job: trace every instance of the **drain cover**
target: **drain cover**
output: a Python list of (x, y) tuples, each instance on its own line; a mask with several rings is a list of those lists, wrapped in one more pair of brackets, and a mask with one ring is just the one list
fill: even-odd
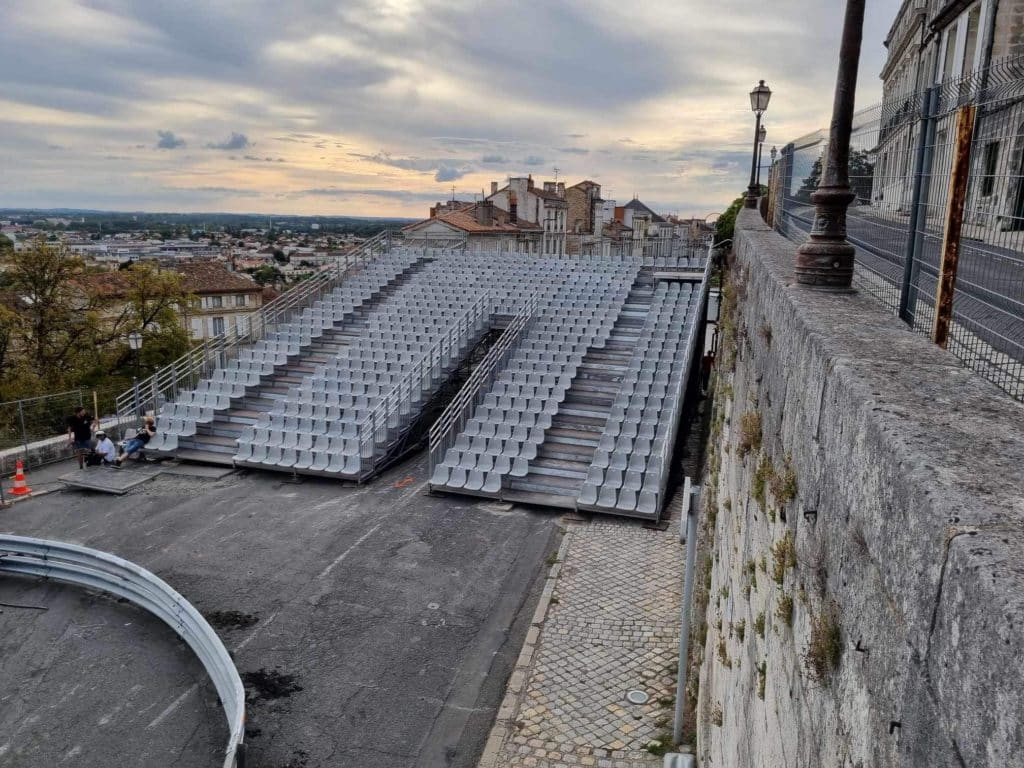
[(631, 690), (626, 695), (627, 702), (638, 705), (646, 704), (649, 700), (648, 694), (640, 690)]

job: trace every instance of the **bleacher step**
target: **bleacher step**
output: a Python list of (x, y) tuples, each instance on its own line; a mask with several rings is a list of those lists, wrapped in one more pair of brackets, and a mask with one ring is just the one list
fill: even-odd
[(556, 495), (569, 496), (574, 498), (578, 495), (582, 485), (582, 480), (564, 478), (536, 473), (531, 470), (525, 477), (513, 479), (509, 484), (510, 490), (546, 493)]
[(175, 456), (180, 460), (228, 466), (233, 466), (233, 453), (214, 452), (197, 449), (180, 448), (175, 452)]

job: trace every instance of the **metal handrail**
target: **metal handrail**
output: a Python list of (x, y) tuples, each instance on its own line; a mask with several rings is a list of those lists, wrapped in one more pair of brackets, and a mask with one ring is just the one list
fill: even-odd
[(391, 431), (401, 426), (403, 420), (412, 413), (413, 395), (418, 391), (418, 395), (428, 392), (435, 378), (439, 377), (446, 360), (451, 360), (453, 352), (476, 330), (481, 330), (484, 324), (493, 313), (495, 301), (488, 290), (457, 320), (450, 326), (442, 337), (417, 359), (413, 366), (399, 380), (357, 427), (361, 464), (360, 470), (363, 475), (369, 475), (375, 471), (378, 459), (378, 447), (388, 445)]
[(116, 401), (118, 418), (125, 418), (151, 410), (156, 411), (163, 400), (175, 398), (179, 391), (193, 387), (204, 376), (223, 365), (236, 354), (240, 347), (263, 339), (273, 327), (290, 319), (297, 312), (309, 306), (335, 288), (350, 269), (371, 259), (378, 253), (388, 251), (391, 246), (391, 232), (385, 231), (362, 243), (356, 251), (346, 254), (344, 260), (338, 260), (327, 269), (306, 279), (255, 312), (245, 316), (244, 328), (240, 331), (237, 324), (221, 333), (206, 340), (149, 377), (133, 383), (133, 387), (120, 395)]
[(535, 291), (511, 321), (497, 341), (474, 370), (460, 390), (432, 426), (429, 435), (429, 471), (432, 478), (436, 464), (440, 462), (459, 434), (463, 431), (475, 408), (489, 391), (492, 383), (537, 315), (541, 292)]
[(216, 633), (194, 606), (161, 579), (136, 564), (111, 554), (57, 541), (0, 534), (0, 573), (18, 574), (55, 579), (92, 589), (98, 589), (128, 600), (151, 613), (171, 627), (195, 652), (214, 684), (226, 716), (229, 734), (222, 768), (241, 768), (244, 758), (245, 697), (243, 685), (231, 657)]

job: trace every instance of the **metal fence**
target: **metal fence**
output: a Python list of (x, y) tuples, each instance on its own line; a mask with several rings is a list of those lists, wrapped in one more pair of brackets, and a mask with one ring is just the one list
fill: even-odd
[(115, 400), (119, 390), (109, 388), (87, 389), (82, 388), (58, 393), (0, 403), (0, 452), (16, 450), (18, 456), (29, 466), (36, 466), (42, 463), (62, 458), (71, 451), (54, 450), (48, 451), (33, 451), (29, 449), (33, 444), (65, 436), (67, 431), (67, 421), (76, 407), (83, 406), (93, 415), (98, 414), (100, 426), (110, 430), (117, 427)]
[[(929, 334), (964, 362), (1018, 399), (1024, 400), (1024, 56), (1003, 60), (986, 69), (861, 110), (855, 117), (850, 156), (850, 183), (857, 197), (848, 214), (848, 238), (858, 248), (854, 286), (880, 300), (913, 328)], [(827, 131), (817, 131), (787, 145), (771, 170), (769, 216), (778, 231), (802, 243), (814, 219), (810, 197), (820, 178)]]

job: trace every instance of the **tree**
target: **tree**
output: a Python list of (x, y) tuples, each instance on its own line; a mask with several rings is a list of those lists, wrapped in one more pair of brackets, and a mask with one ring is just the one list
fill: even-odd
[(282, 264), (286, 264), (290, 262), (290, 257), (285, 254), (283, 250), (279, 249), (274, 249), (273, 254), (273, 258), (277, 263)]
[(186, 300), (177, 272), (162, 272), (145, 263), (115, 272), (92, 271), (62, 243), (52, 244), (40, 239), (3, 260), (9, 285), (0, 296), (0, 400), (102, 383), (128, 385), (134, 362), (126, 340), (133, 331), (143, 334), (143, 349), (138, 363), (142, 374), (181, 355), (188, 348), (189, 338), (179, 319)]
[(7, 236), (0, 233), (0, 261), (12, 255), (14, 250), (14, 243)]
[[(857, 196), (856, 204), (870, 204), (872, 196), (874, 165), (872, 158), (867, 150), (852, 150), (850, 154), (848, 171), (851, 189)], [(794, 197), (801, 202), (810, 203), (810, 196), (818, 188), (823, 170), (822, 160), (820, 156), (815, 161), (809, 174), (802, 182)]]
[(246, 270), (259, 285), (276, 284), (282, 282), (284, 278), (283, 273), (275, 267), (270, 265), (264, 265), (255, 269)]
[(732, 239), (734, 235), (735, 220), (739, 212), (743, 207), (745, 202), (745, 195), (742, 195), (733, 201), (727, 209), (720, 215), (715, 224), (715, 235), (714, 239), (715, 245)]

